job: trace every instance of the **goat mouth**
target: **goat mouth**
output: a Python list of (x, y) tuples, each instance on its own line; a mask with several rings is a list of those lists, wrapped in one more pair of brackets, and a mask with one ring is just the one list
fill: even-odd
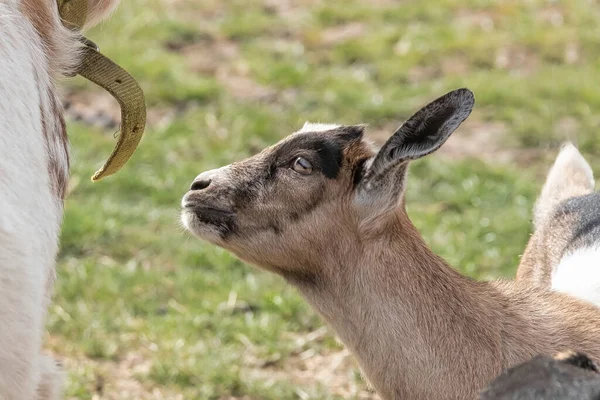
[(183, 222), (187, 228), (194, 233), (199, 234), (206, 229), (201, 227), (211, 227), (219, 232), (220, 236), (224, 236), (232, 232), (234, 225), (234, 213), (228, 210), (201, 205), (193, 204), (183, 206), (183, 214), (188, 216), (183, 218), (189, 222), (187, 223)]
[(233, 212), (226, 210), (210, 207), (204, 206), (192, 205), (184, 207), (187, 212), (193, 213), (197, 217), (203, 222), (207, 222), (209, 223), (214, 220), (216, 222), (221, 222), (225, 220), (229, 219), (233, 217)]
[(183, 226), (190, 232), (202, 239), (207, 240), (212, 243), (219, 245), (227, 237), (234, 233), (236, 226), (233, 212), (221, 209), (195, 205), (183, 206), (182, 219)]

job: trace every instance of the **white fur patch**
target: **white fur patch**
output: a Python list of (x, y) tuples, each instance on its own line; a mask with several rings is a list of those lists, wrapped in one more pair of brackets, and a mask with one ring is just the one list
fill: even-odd
[(303, 132), (319, 132), (331, 130), (340, 127), (340, 125), (338, 124), (315, 123), (312, 123), (308, 121), (306, 121), (302, 128), (298, 131), (298, 133)]
[[(0, 325), (0, 399), (55, 400), (62, 398), (59, 368), (53, 360), (41, 354), (42, 335), (55, 277), (55, 259), (58, 249), (58, 240), (62, 218), (64, 189), (68, 178), (68, 155), (63, 131), (62, 110), (52, 78), (72, 69), (78, 62), (81, 45), (78, 33), (70, 31), (61, 24), (56, 1), (22, 0), (0, 0)], [(88, 21), (92, 24), (113, 10), (119, 0), (88, 0), (90, 9)]]
[(589, 301), (600, 307), (600, 247), (587, 248), (579, 249), (563, 257), (553, 274), (552, 281), (552, 289), (566, 293), (578, 298)]
[[(56, 195), (49, 166), (51, 157), (62, 174), (67, 174), (67, 154), (64, 144), (59, 140), (62, 128), (57, 114), (60, 110), (50, 72), (51, 68), (49, 57), (53, 55), (55, 61), (62, 54), (76, 49), (70, 41), (60, 41), (65, 48), (50, 55), (41, 35), (21, 9), (21, 1), (0, 2), (0, 244), (0, 399), (29, 399), (46, 400), (59, 398), (59, 373), (54, 362), (41, 355), (42, 334), (55, 276), (55, 259), (58, 248), (58, 239), (62, 217), (62, 200)], [(37, 8), (45, 7), (44, 2), (37, 2)], [(58, 68), (60, 61), (53, 64)]]

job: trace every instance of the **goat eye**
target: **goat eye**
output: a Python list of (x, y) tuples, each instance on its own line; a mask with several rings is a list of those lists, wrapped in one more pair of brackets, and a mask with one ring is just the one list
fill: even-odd
[(308, 175), (312, 173), (313, 168), (310, 162), (304, 158), (302, 157), (298, 157), (294, 162), (292, 168), (297, 172), (304, 175)]

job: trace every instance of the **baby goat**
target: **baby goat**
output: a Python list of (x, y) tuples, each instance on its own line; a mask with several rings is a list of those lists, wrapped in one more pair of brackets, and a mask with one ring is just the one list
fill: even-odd
[[(55, 259), (69, 172), (68, 146), (63, 113), (53, 80), (62, 74), (70, 73), (79, 61), (80, 44), (79, 35), (65, 28), (60, 20), (56, 0), (7, 0), (0, 3), (0, 400), (57, 399), (60, 395), (60, 374), (54, 361), (40, 354), (45, 317), (55, 276)], [(116, 6), (119, 0), (88, 0), (88, 25), (98, 22)]]
[(569, 348), (584, 352), (597, 361), (600, 357), (600, 308), (566, 294), (538, 288), (525, 282), (500, 281), (479, 282), (463, 276), (430, 250), (406, 214), (404, 195), (409, 161), (434, 153), (469, 115), (474, 105), (474, 95), (466, 88), (449, 93), (428, 104), (404, 123), (376, 154), (363, 138), (364, 126), (311, 125), (307, 123), (300, 131), (250, 158), (197, 176), (182, 200), (182, 221), (186, 228), (199, 237), (232, 252), (243, 260), (280, 275), (293, 285), (336, 331), (340, 338), (356, 357), (363, 371), (384, 399), (475, 399), (483, 388), (505, 369), (539, 354), (550, 355)]

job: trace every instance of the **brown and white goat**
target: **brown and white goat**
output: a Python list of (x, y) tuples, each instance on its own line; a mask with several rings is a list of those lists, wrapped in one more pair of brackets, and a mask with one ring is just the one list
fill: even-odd
[(404, 123), (376, 154), (363, 138), (364, 126), (305, 125), (300, 131), (250, 158), (197, 176), (182, 200), (182, 221), (185, 227), (200, 238), (231, 251), (242, 259), (282, 276), (295, 287), (332, 327), (358, 360), (362, 370), (384, 399), (475, 399), (483, 388), (505, 369), (539, 354), (551, 354), (572, 348), (600, 360), (600, 308), (565, 294), (514, 281), (479, 282), (463, 276), (430, 250), (410, 220), (405, 209), (404, 193), (408, 163), (437, 150), (470, 113), (474, 104), (473, 94), (466, 88), (447, 93), (426, 106)]
[[(68, 143), (62, 109), (54, 82), (61, 74), (70, 73), (78, 63), (81, 46), (78, 34), (66, 29), (60, 20), (56, 0), (4, 0), (0, 5), (0, 400), (57, 399), (60, 395), (60, 372), (54, 361), (40, 354), (45, 320), (55, 276), (55, 261), (69, 172)], [(119, 0), (89, 0), (88, 25), (96, 23), (113, 10)]]

